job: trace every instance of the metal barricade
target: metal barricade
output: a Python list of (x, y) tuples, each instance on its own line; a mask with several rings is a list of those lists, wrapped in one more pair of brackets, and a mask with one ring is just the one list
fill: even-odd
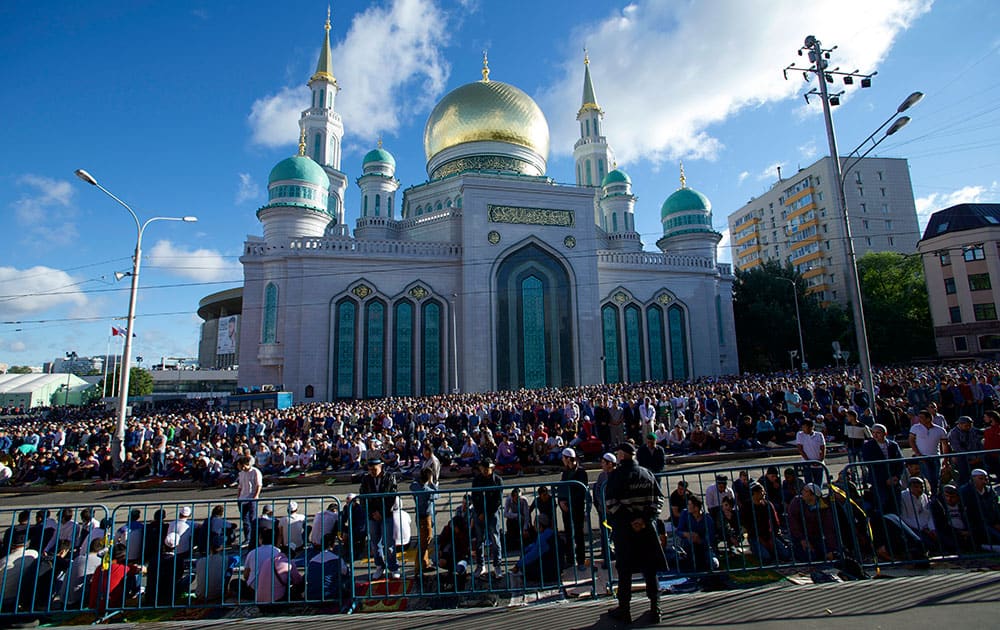
[[(845, 465), (837, 484), (842, 493), (854, 499), (846, 504), (851, 522), (868, 524), (851, 530), (853, 552), (866, 566), (874, 567), (904, 563), (922, 562), (943, 557), (976, 557), (1000, 552), (1000, 502), (991, 480), (999, 473), (1000, 450), (978, 451), (906, 458), (875, 458), (883, 453), (880, 447), (879, 453), (869, 450), (870, 460)], [(977, 470), (985, 472), (986, 476), (971, 474)]]
[[(842, 556), (841, 520), (835, 500), (827, 492), (832, 479), (827, 466), (820, 462), (778, 462), (763, 460), (750, 464), (718, 466), (665, 472), (655, 474), (664, 495), (664, 510), (657, 524), (669, 575), (679, 578), (728, 574), (767, 569), (824, 565)], [(611, 525), (602, 528), (602, 548), (606, 550), (607, 590), (612, 591), (617, 580), (610, 561), (614, 554)], [(760, 490), (752, 490), (759, 483)]]
[(368, 602), (385, 605), (408, 597), (431, 600), (430, 605), (452, 606), (457, 599), (499, 593), (521, 595), (579, 587), (595, 594), (593, 528), (590, 516), (590, 489), (576, 481), (450, 489), (426, 490), (416, 484), (410, 491), (356, 496), (347, 506), (349, 528), (347, 539), (355, 571), (352, 598), (363, 606)]
[(105, 563), (99, 611), (110, 614), (132, 610), (300, 603), (323, 604), (332, 613), (346, 608), (350, 570), (348, 556), (341, 547), (341, 502), (334, 496), (301, 497), (242, 500), (167, 501), (119, 506), (112, 512), (113, 546)]
[(1, 618), (31, 615), (83, 612), (92, 610), (95, 599), (95, 582), (90, 578), (104, 558), (101, 552), (105, 547), (109, 526), (108, 509), (102, 505), (77, 505), (60, 507), (23, 509), (11, 508), (0, 510), (0, 527), (4, 560), (0, 568)]

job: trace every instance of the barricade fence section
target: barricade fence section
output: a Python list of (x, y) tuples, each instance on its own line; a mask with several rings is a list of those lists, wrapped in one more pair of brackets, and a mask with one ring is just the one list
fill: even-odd
[(919, 562), (942, 557), (972, 557), (1000, 552), (1000, 503), (992, 480), (1000, 471), (994, 464), (1000, 457), (1000, 449), (906, 458), (876, 459), (846, 465), (835, 485), (837, 492), (852, 500), (845, 502), (848, 522), (855, 525), (849, 532), (851, 537), (849, 543), (855, 556), (866, 566)]
[[(837, 505), (822, 491), (831, 481), (830, 471), (823, 463), (798, 460), (794, 462), (763, 462), (745, 465), (664, 472), (656, 475), (664, 497), (664, 507), (656, 524), (669, 573), (677, 577), (694, 577), (771, 568), (820, 565), (838, 558), (843, 548)], [(610, 527), (603, 521), (601, 546), (605, 553), (609, 590), (617, 581), (612, 562), (614, 551)], [(603, 503), (603, 488), (597, 488), (595, 501)]]
[(577, 480), (547, 484), (524, 484), (439, 490), (428, 490), (415, 483), (412, 491), (358, 496), (347, 504), (349, 529), (345, 534), (355, 569), (352, 597), (358, 602), (412, 598), (437, 598), (495, 593), (522, 594), (576, 586), (594, 592), (593, 574), (595, 570), (590, 490)]
[(95, 585), (88, 577), (102, 561), (100, 551), (105, 548), (110, 526), (108, 509), (102, 505), (78, 505), (41, 509), (0, 509), (0, 529), (3, 533), (2, 546), (4, 561), (0, 569), (0, 590), (3, 594), (0, 615), (68, 613), (90, 610), (96, 597)]
[(341, 503), (335, 496), (316, 496), (281, 499), (202, 501), (169, 501), (131, 505), (122, 504), (112, 512), (113, 543), (96, 581), (102, 585), (97, 612), (133, 609), (211, 607), (292, 602), (328, 603), (333, 611), (343, 606), (348, 589), (349, 560), (341, 554)]

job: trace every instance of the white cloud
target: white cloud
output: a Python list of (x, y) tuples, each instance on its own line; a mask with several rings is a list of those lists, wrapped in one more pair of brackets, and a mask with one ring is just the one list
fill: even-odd
[(54, 307), (66, 305), (83, 308), (89, 300), (79, 289), (81, 281), (60, 270), (42, 266), (36, 266), (22, 270), (11, 267), (0, 267), (0, 317), (14, 317), (43, 312)]
[(717, 250), (718, 262), (723, 263), (732, 263), (732, 259), (731, 234), (728, 227), (721, 231), (722, 238), (718, 245)]
[(750, 173), (747, 171), (743, 171), (739, 173), (738, 177), (737, 186), (742, 185), (745, 180), (749, 177)]
[(964, 203), (977, 203), (992, 202), (1000, 198), (1000, 182), (994, 181), (988, 186), (978, 185), (968, 186), (946, 193), (932, 193), (924, 197), (915, 199), (919, 228), (922, 234), (930, 217), (933, 213), (951, 206)]
[(238, 173), (239, 183), (236, 195), (235, 204), (239, 205), (247, 201), (251, 201), (257, 198), (260, 194), (260, 188), (249, 173)]
[(27, 189), (12, 204), (17, 219), (29, 241), (44, 243), (46, 247), (53, 245), (67, 245), (77, 240), (76, 210), (73, 206), (74, 189), (69, 181), (28, 174), (17, 179), (18, 184)]
[(767, 166), (758, 173), (756, 177), (757, 181), (763, 181), (768, 180), (777, 181), (778, 177), (778, 168), (786, 170), (787, 163), (782, 161), (772, 163)]
[[(359, 138), (362, 144), (373, 144), (379, 134), (396, 132), (404, 121), (430, 109), (444, 90), (450, 67), (441, 54), (449, 32), (447, 15), (432, 0), (394, 0), (388, 7), (373, 6), (356, 15), (343, 41), (332, 48), (334, 71), (342, 90), (336, 97), (335, 108), (344, 120), (346, 133)], [(299, 137), (298, 122), (301, 111), (310, 106), (310, 91), (306, 86), (283, 87), (275, 94), (259, 99), (253, 104), (249, 118), (253, 142), (267, 146), (283, 146), (296, 143)], [(313, 67), (318, 51), (311, 51), (308, 67)]]
[(818, 149), (814, 140), (811, 139), (798, 148), (801, 157), (806, 160), (811, 160), (816, 157), (818, 153)]
[(559, 81), (539, 98), (549, 115), (554, 151), (569, 152), (579, 133), (574, 117), (565, 114), (566, 104), (580, 102), (583, 69), (578, 43), (587, 42), (598, 102), (607, 113), (606, 127), (621, 163), (641, 157), (655, 162), (680, 158), (714, 158), (724, 147), (710, 129), (740, 110), (796, 96), (804, 90), (799, 74), (784, 81), (781, 70), (791, 62), (804, 63), (795, 54), (813, 25), (820, 25), (824, 45), (838, 44), (837, 65), (873, 71), (887, 54), (897, 34), (930, 8), (930, 0), (829, 0), (821, 2), (772, 4), (742, 0), (689, 3), (639, 0), (573, 33)]
[(215, 250), (205, 249), (190, 250), (174, 244), (168, 240), (161, 240), (155, 244), (147, 254), (150, 265), (159, 267), (175, 275), (203, 282), (226, 281), (239, 281), (242, 277), (242, 269), (237, 259), (228, 259)]

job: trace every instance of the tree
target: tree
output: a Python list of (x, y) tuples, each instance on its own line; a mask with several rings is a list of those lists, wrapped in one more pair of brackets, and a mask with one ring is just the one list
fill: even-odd
[[(152, 393), (153, 389), (153, 380), (150, 372), (144, 369), (136, 367), (131, 367), (129, 374), (129, 396), (143, 396)], [(98, 382), (96, 389), (100, 392), (107, 391), (108, 395), (115, 389), (120, 378), (120, 366), (116, 365), (112, 374), (108, 375), (109, 380), (107, 389), (105, 391), (105, 383), (104, 379)]]
[(28, 366), (11, 366), (8, 370), (8, 374), (28, 374), (32, 372), (32, 369)]
[(932, 356), (935, 352), (933, 331), (923, 267), (920, 257), (900, 254), (895, 252), (870, 252), (858, 260), (858, 267), (867, 333), (872, 363), (888, 363), (909, 361), (914, 358)]
[(768, 261), (764, 265), (745, 272), (737, 270), (734, 291), (734, 312), (741, 370), (758, 372), (789, 369), (790, 365), (789, 350), (799, 350), (798, 329), (795, 319), (795, 295), (798, 295), (801, 324), (807, 362), (814, 367), (832, 363), (831, 341), (839, 341), (846, 349), (851, 341), (849, 319), (842, 308), (835, 304), (824, 307), (815, 296), (806, 293), (807, 286), (802, 277), (789, 266), (783, 268), (775, 261)]

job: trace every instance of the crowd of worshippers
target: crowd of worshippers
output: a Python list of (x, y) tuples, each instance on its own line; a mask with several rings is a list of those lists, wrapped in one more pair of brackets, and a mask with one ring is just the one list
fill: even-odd
[[(236, 457), (249, 450), (265, 475), (295, 475), (342, 470), (364, 470), (366, 459), (378, 455), (391, 469), (404, 470), (417, 466), (423, 446), (429, 443), (444, 466), (471, 474), (480, 458), (490, 457), (506, 475), (546, 465), (558, 466), (562, 448), (574, 448), (590, 461), (627, 439), (644, 445), (650, 435), (665, 455), (768, 449), (793, 444), (806, 419), (828, 440), (858, 447), (865, 434), (852, 427), (849, 411), (855, 413), (860, 426), (885, 425), (890, 436), (906, 436), (919, 411), (928, 408), (952, 427), (960, 416), (971, 416), (975, 427), (983, 427), (985, 411), (999, 409), (1000, 363), (982, 363), (939, 367), (913, 366), (876, 371), (876, 398), (874, 404), (855, 374), (833, 371), (729, 377), (689, 382), (652, 382), (527, 391), (475, 393), (408, 399), (395, 398), (300, 404), (285, 410), (222, 411), (212, 401), (186, 401), (135, 413), (127, 422), (124, 464), (116, 471), (111, 452), (114, 419), (104, 407), (58, 407), (0, 419), (0, 484), (56, 483), (89, 480), (187, 479), (213, 486), (232, 482)], [(987, 431), (983, 438), (987, 449), (1000, 448), (1000, 433)], [(996, 475), (996, 461), (985, 464)]]

